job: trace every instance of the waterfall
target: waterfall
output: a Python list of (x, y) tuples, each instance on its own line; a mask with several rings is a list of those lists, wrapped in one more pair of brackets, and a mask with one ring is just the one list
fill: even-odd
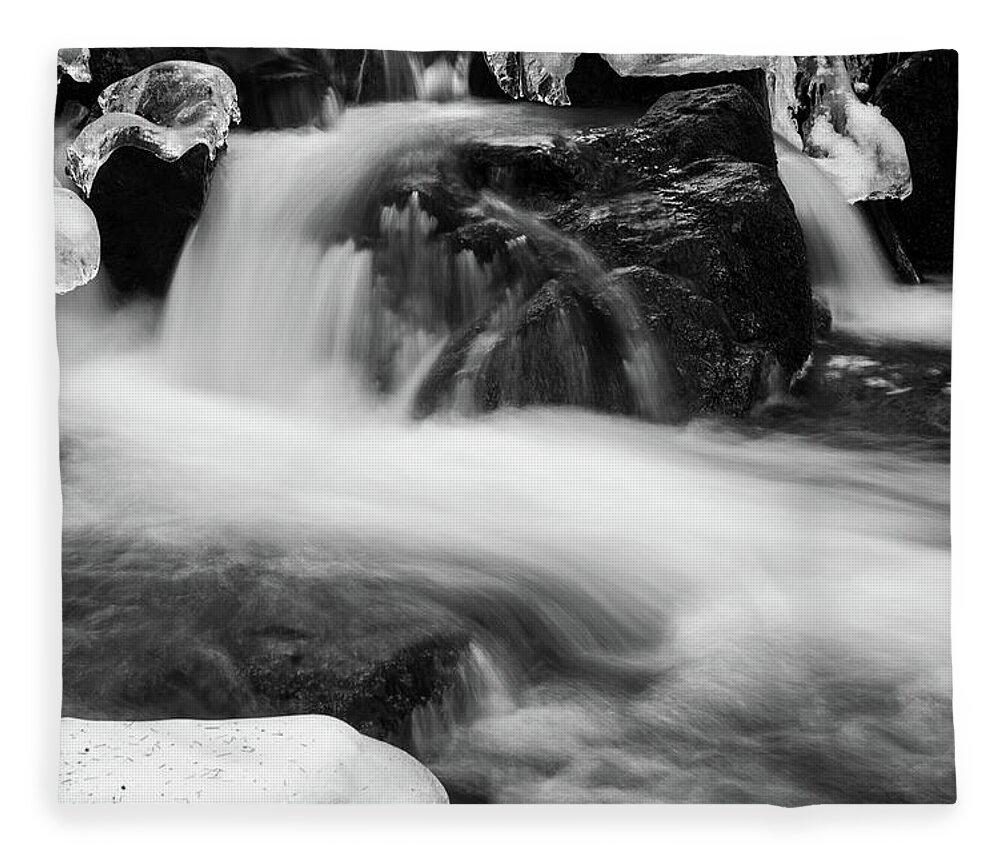
[[(284, 402), (327, 399), (342, 407), (371, 399), (379, 387), (392, 391), (406, 387), (407, 376), (443, 337), (442, 305), (456, 293), (472, 308), (489, 281), (488, 269), (469, 256), (446, 260), (429, 237), (434, 224), (416, 206), (382, 207), (375, 247), (361, 247), (363, 211), (379, 207), (374, 195), (398, 153), (428, 144), (439, 135), (430, 116), (416, 104), (409, 109), (352, 111), (331, 133), (259, 134), (235, 139), (198, 225), (189, 238), (176, 270), (162, 327), (162, 356), (175, 380), (236, 394)], [(403, 284), (388, 285), (375, 264), (382, 247), (384, 268), (399, 270)], [(393, 287), (405, 294), (408, 307), (394, 306), (387, 294)], [(386, 363), (396, 366), (384, 377)]]
[[(412, 713), (410, 746), (458, 794), (515, 802), (927, 802), (953, 797), (948, 620), (948, 464), (884, 444), (851, 449), (775, 432), (755, 438), (705, 420), (670, 427), (586, 409), (590, 366), (578, 325), (595, 296), (607, 310), (606, 339), (640, 409), (653, 411), (664, 379), (629, 303), (581, 245), (498, 200), (478, 200), (523, 233), (506, 248), (514, 261), (540, 247), (518, 282), (504, 266), (449, 249), (414, 196), (387, 203), (381, 193), (394, 171), (436, 161), (460, 135), (522, 131), (532, 114), (515, 105), (504, 115), (470, 102), (414, 102), (347, 108), (333, 129), (232, 134), (205, 209), (178, 262), (166, 304), (107, 308), (89, 284), (59, 302), (64, 523), (65, 676), (72, 695), (99, 688), (101, 709), (126, 711), (151, 699), (233, 717), (257, 704), (242, 667), (260, 636), (291, 637), (306, 661), (325, 648), (378, 662), (439, 629), (469, 644), (451, 693)], [(575, 407), (510, 409), (472, 418), (479, 375), (490, 365), (502, 383), (519, 381), (517, 309), (546, 288), (530, 273), (546, 253), (572, 272), (575, 304), (553, 316), (551, 366), (580, 388), (565, 393)], [(897, 289), (848, 205), (807, 210), (808, 193), (824, 192), (810, 163), (783, 158), (783, 172), (805, 225), (818, 280), (841, 325), (857, 324), (865, 291)], [(455, 368), (457, 409), (422, 421), (403, 420), (414, 392), (444, 348), (461, 331), (473, 341)], [(345, 607), (360, 636), (332, 628), (329, 606)]]
[(951, 290), (928, 286), (915, 287), (900, 282), (864, 214), (847, 202), (835, 184), (816, 164), (814, 160), (776, 137), (779, 174), (792, 200), (805, 238), (814, 291), (829, 304), (835, 328), (867, 339), (915, 342), (944, 347), (951, 343)]
[[(458, 374), (472, 384), (495, 345), (509, 340), (503, 359), (492, 366), (503, 397), (516, 404), (537, 396), (518, 376), (523, 354), (537, 346), (537, 339), (518, 339), (519, 307), (544, 283), (524, 236), (506, 243), (506, 267), (478, 259), (471, 250), (452, 250), (436, 236), (437, 220), (421, 208), (419, 195), (386, 206), (378, 197), (398, 168), (431, 165), (446, 154), (448, 139), (469, 123), (488, 117), (488, 109), (468, 103), (441, 105), (413, 103), (350, 109), (332, 130), (234, 135), (199, 223), (187, 240), (174, 276), (161, 329), (162, 360), (174, 381), (240, 396), (337, 411), (386, 405), (405, 410), (447, 339), (476, 321), (487, 331)], [(558, 352), (567, 381), (567, 402), (586, 406), (602, 395), (592, 373), (597, 364), (622, 378), (638, 413), (660, 418), (670, 388), (629, 296), (609, 283), (599, 263), (581, 246), (527, 214), (484, 194), (478, 204), (530, 236), (545, 254), (558, 254), (573, 270), (576, 302), (598, 301), (607, 312), (615, 356), (590, 355), (592, 321), (574, 305), (560, 315)], [(453, 399), (456, 408), (475, 409), (468, 384), (460, 383)]]

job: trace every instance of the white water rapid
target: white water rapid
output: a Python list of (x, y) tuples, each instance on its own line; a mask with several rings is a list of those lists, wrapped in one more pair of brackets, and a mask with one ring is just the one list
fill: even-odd
[(874, 341), (901, 341), (947, 348), (951, 342), (952, 294), (948, 287), (931, 285), (912, 286), (901, 283), (873, 231), (862, 213), (845, 199), (835, 184), (817, 165), (815, 161), (776, 137), (775, 141), (781, 178), (792, 200), (806, 240), (814, 291), (826, 300), (832, 313), (834, 328)]

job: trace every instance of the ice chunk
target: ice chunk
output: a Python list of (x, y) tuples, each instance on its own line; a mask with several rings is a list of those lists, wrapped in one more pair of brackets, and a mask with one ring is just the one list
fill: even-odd
[(574, 66), (578, 53), (487, 52), (485, 56), (501, 88), (512, 98), (536, 101), (555, 106), (565, 106), (571, 104), (566, 91), (565, 79)]
[(834, 180), (847, 200), (851, 202), (891, 198), (903, 199), (911, 193), (912, 185), (907, 152), (902, 136), (876, 106), (862, 103), (857, 97), (852, 79), (841, 56), (814, 57), (816, 67), (808, 86), (813, 107), (811, 116), (804, 126), (805, 146), (807, 153), (815, 158), (817, 165)]
[(89, 196), (97, 172), (115, 150), (123, 146), (134, 146), (151, 152), (166, 161), (175, 161), (196, 145), (205, 144), (212, 159), (218, 148), (225, 144), (230, 124), (240, 122), (235, 84), (223, 71), (211, 65), (188, 61), (167, 61), (152, 65), (132, 76), (109, 86), (99, 97), (98, 104), (105, 114), (83, 129), (67, 150), (67, 171), (83, 192)]
[(77, 82), (90, 82), (92, 78), (89, 66), (90, 52), (88, 48), (66, 48), (58, 50), (57, 63), (57, 79), (65, 74)]
[(240, 118), (235, 85), (225, 72), (216, 66), (192, 61), (174, 61), (156, 63), (129, 77), (112, 84), (103, 91), (98, 100), (99, 107), (105, 112), (128, 112), (137, 114), (155, 123), (169, 125), (187, 124), (211, 118), (220, 130), (217, 134), (224, 135), (230, 122), (238, 123)]
[(677, 54), (620, 54), (606, 53), (601, 55), (618, 74), (624, 76), (663, 76), (724, 71), (733, 71), (758, 68), (766, 69), (772, 58), (766, 55)]
[(100, 237), (97, 222), (91, 209), (71, 190), (57, 186), (54, 189), (55, 219), (56, 293), (66, 293), (92, 280), (98, 272), (100, 258)]
[(798, 149), (802, 149), (803, 144), (794, 115), (797, 107), (796, 80), (798, 72), (798, 64), (793, 56), (773, 56), (768, 58), (766, 69), (772, 128), (775, 133)]

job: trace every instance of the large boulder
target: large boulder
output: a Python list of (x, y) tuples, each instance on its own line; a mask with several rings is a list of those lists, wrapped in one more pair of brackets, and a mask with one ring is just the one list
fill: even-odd
[(59, 801), (69, 803), (272, 802), (329, 803), (448, 803), (447, 793), (434, 776), (413, 758), (390, 745), (365, 737), (341, 721), (318, 715), (211, 721), (89, 721), (70, 718), (62, 719)]
[[(525, 235), (518, 248), (534, 250), (535, 268), (513, 306), (503, 301), (451, 338), (416, 399), (418, 415), (470, 398), (479, 409), (511, 404), (566, 402), (608, 410), (671, 418), (692, 411), (740, 414), (799, 370), (811, 351), (814, 315), (803, 238), (790, 200), (777, 175), (772, 135), (766, 110), (742, 86), (726, 85), (664, 95), (634, 125), (595, 130), (562, 139), (471, 143), (460, 152), (464, 181), (473, 189), (502, 191), (532, 210), (532, 216), (517, 218), (513, 228)], [(489, 220), (511, 223), (512, 214), (495, 207)], [(454, 233), (476, 234), (468, 224)], [(496, 255), (510, 255), (510, 240)], [(648, 391), (653, 378), (660, 391)], [(503, 231), (483, 231), (504, 238)]]
[(953, 259), (958, 103), (958, 55), (955, 51), (939, 50), (913, 54), (885, 74), (875, 90), (872, 101), (901, 133), (905, 143), (912, 175), (913, 192), (906, 200), (888, 202), (886, 206), (889, 216), (899, 232), (903, 246), (917, 268), (932, 272), (951, 271)]

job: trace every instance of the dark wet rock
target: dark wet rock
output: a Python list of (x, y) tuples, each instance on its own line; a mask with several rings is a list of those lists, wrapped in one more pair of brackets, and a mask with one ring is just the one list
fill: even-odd
[(875, 90), (872, 101), (900, 132), (905, 142), (912, 175), (913, 192), (906, 200), (887, 202), (887, 212), (899, 232), (903, 246), (918, 270), (933, 272), (951, 271), (953, 258), (958, 102), (958, 54), (953, 51), (942, 50), (915, 53), (886, 73)]
[(612, 276), (628, 290), (636, 303), (653, 343), (659, 345), (661, 366), (671, 369), (674, 394), (689, 410), (742, 414), (761, 396), (771, 358), (769, 349), (737, 344), (724, 316), (711, 300), (698, 294), (692, 281), (676, 275), (669, 275), (647, 266), (631, 266), (613, 271)]
[(473, 97), (501, 101), (507, 99), (507, 95), (498, 82), (496, 77), (486, 60), (485, 53), (475, 50), (470, 57), (469, 76), (469, 92)]
[(463, 145), (460, 154), (464, 180), (474, 189), (488, 188), (520, 198), (530, 204), (530, 198), (550, 198), (565, 199), (573, 194), (599, 166), (587, 163), (578, 147), (571, 146), (561, 137), (547, 137), (536, 140), (514, 140), (507, 142), (473, 141)]
[(832, 329), (832, 312), (827, 303), (821, 297), (813, 296), (813, 332), (815, 338), (820, 338), (828, 336)]
[(615, 413), (637, 412), (624, 367), (630, 346), (621, 340), (621, 333), (611, 296), (573, 283), (552, 281), (546, 284), (520, 309), (516, 320), (509, 330), (487, 353), (475, 378), (472, 396), (478, 409), (489, 410), (504, 406), (522, 406), (530, 404), (573, 405)]
[(471, 220), (453, 230), (448, 237), (451, 250), (456, 253), (466, 250), (472, 251), (478, 260), (485, 262), (491, 261), (510, 253), (510, 244), (523, 236), (520, 230), (515, 226), (493, 217), (486, 216), (475, 220)]
[(908, 284), (919, 284), (921, 279), (907, 252), (899, 230), (893, 221), (891, 214), (890, 201), (882, 200), (864, 200), (855, 204), (865, 215), (875, 231), (902, 282)]
[(811, 325), (810, 289), (806, 272), (804, 243), (787, 194), (772, 172), (753, 164), (733, 162), (700, 162), (696, 169), (675, 175), (661, 190), (636, 191), (601, 200), (589, 206), (569, 205), (552, 214), (553, 223), (583, 239), (610, 266), (641, 265), (689, 279), (701, 295), (712, 301), (726, 320), (736, 341), (767, 344), (792, 371), (808, 356)]
[(854, 85), (855, 92), (863, 102), (869, 102), (878, 85), (887, 72), (911, 55), (905, 52), (887, 52), (889, 53), (872, 54), (845, 55), (844, 60)]
[(756, 163), (776, 168), (776, 158), (769, 118), (764, 107), (743, 87), (735, 85), (721, 85), (712, 87), (669, 94), (662, 97), (638, 120), (636, 126), (645, 132), (643, 144), (654, 148), (671, 161), (683, 164), (706, 158), (728, 158)]
[(199, 216), (208, 192), (215, 163), (204, 146), (198, 146), (170, 164), (149, 152), (129, 147), (116, 150), (97, 174), (88, 202), (96, 217), (100, 230), (102, 246), (102, 264), (117, 295), (161, 297), (165, 295), (177, 260), (188, 232)]
[[(418, 398), (417, 411), (424, 414), (450, 401), (465, 374), (479, 374), (474, 401), (486, 409), (503, 403), (556, 402), (567, 396), (567, 375), (557, 371), (552, 386), (511, 380), (517, 369), (531, 379), (533, 366), (559, 367), (556, 354), (583, 356), (571, 400), (611, 411), (630, 411), (637, 406), (621, 377), (629, 349), (617, 347), (609, 330), (610, 351), (602, 352), (592, 334), (600, 329), (598, 308), (586, 305), (603, 287), (591, 273), (585, 293), (566, 275), (584, 269), (626, 271), (611, 279), (639, 306), (640, 338), (652, 337), (674, 415), (694, 410), (742, 414), (766, 393), (776, 370), (789, 380), (810, 355), (814, 319), (804, 242), (792, 205), (778, 177), (769, 120), (757, 101), (740, 87), (730, 85), (664, 95), (635, 125), (594, 130), (568, 138), (468, 144), (458, 151), (462, 176), (473, 189), (506, 193), (538, 217), (538, 224), (512, 223), (510, 214), (497, 207), (490, 217), (529, 237), (539, 265), (534, 289), (554, 279), (541, 293), (526, 289), (513, 328), (483, 318), (457, 334), (444, 350)], [(601, 397), (588, 395), (590, 379), (600, 379)], [(470, 224), (457, 233), (476, 233)], [(583, 241), (582, 249), (564, 237)]]

